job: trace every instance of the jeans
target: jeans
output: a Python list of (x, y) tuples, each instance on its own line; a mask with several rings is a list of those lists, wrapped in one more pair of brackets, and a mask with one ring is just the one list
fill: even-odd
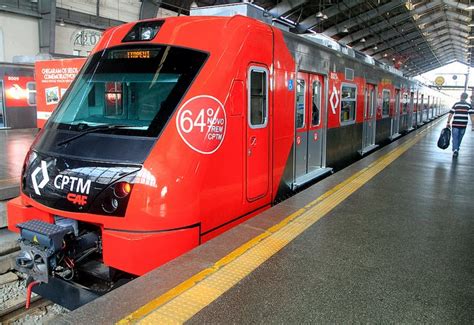
[(461, 128), (453, 127), (452, 130), (452, 148), (453, 152), (455, 151), (459, 151), (461, 142), (466, 130), (466, 128)]

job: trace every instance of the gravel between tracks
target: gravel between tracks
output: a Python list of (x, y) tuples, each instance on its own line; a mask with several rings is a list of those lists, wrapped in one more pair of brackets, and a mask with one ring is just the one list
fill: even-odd
[[(6, 284), (0, 286), (0, 311), (20, 302), (26, 297), (26, 289), (25, 285), (26, 281), (22, 275), (18, 273), (15, 273), (19, 276), (20, 280)], [(40, 308), (24, 317), (17, 320), (12, 324), (43, 324), (49, 321), (57, 315), (68, 313), (68, 310), (56, 304), (53, 304), (46, 307)]]

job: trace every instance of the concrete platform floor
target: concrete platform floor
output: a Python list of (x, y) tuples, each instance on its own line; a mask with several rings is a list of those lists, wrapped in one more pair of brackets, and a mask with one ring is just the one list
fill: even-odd
[(19, 181), (21, 171), (25, 156), (39, 129), (5, 129), (0, 131), (0, 201), (12, 198), (18, 195)]

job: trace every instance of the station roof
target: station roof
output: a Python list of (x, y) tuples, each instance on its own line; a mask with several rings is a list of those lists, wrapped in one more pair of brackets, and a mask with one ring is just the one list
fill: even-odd
[[(341, 43), (366, 53), (383, 62), (395, 66), (407, 76), (415, 76), (456, 61), (472, 66), (471, 56), (473, 49), (471, 42), (474, 38), (471, 29), (472, 8), (470, 0), (414, 0), (410, 1), (394, 0), (321, 0), (317, 1), (305, 0), (255, 0), (253, 4), (263, 7), (275, 18), (284, 20), (294, 25), (293, 31), (300, 33), (311, 32), (322, 33), (335, 39)], [(205, 6), (241, 2), (233, 1), (198, 0), (192, 5)]]

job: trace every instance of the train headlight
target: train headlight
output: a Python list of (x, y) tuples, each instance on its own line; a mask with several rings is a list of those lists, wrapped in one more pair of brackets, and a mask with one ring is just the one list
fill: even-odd
[(102, 208), (106, 213), (111, 214), (115, 212), (119, 206), (119, 201), (114, 197), (109, 197), (103, 202), (102, 207)]
[(114, 194), (119, 198), (123, 198), (127, 196), (128, 196), (131, 191), (131, 184), (127, 182), (118, 182), (114, 187)]
[(134, 186), (135, 173), (131, 173), (116, 182), (109, 184), (90, 204), (89, 212), (95, 214), (99, 214), (117, 217), (124, 217)]

